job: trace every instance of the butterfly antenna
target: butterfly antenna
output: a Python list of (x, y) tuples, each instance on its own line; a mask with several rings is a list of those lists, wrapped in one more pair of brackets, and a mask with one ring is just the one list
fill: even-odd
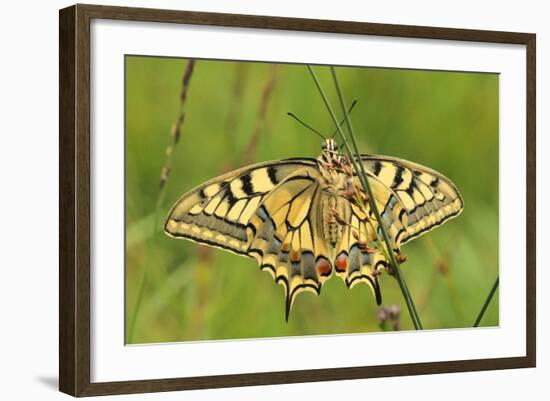
[[(357, 99), (355, 99), (352, 103), (347, 113), (348, 117), (349, 116), (357, 103)], [(342, 127), (346, 120), (346, 117), (344, 117), (340, 123), (339, 126)], [(336, 129), (333, 133), (331, 137), (333, 139), (338, 132), (338, 129)]]
[(299, 123), (305, 127), (309, 129), (315, 133), (319, 136), (324, 140), (328, 139), (316, 130), (304, 122), (291, 112), (286, 113), (291, 117), (293, 118)]

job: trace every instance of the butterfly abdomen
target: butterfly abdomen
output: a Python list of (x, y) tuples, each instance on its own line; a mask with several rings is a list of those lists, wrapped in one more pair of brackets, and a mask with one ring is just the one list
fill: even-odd
[(321, 219), (324, 237), (332, 253), (341, 241), (344, 229), (344, 225), (342, 223), (342, 219), (345, 219), (349, 215), (346, 203), (342, 201), (342, 199), (334, 195), (324, 193), (321, 202)]

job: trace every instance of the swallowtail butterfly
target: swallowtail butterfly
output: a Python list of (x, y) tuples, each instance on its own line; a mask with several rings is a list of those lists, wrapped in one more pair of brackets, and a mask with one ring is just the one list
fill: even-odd
[[(295, 158), (261, 163), (241, 168), (210, 180), (189, 191), (175, 203), (165, 223), (164, 230), (168, 235), (220, 248), (255, 259), (262, 270), (268, 271), (285, 290), (287, 318), (295, 297), (302, 291), (311, 291), (319, 295), (323, 283), (334, 274), (342, 278), (349, 289), (359, 283), (366, 283), (371, 289), (378, 304), (382, 302), (377, 273), (389, 265), (383, 252), (371, 245), (379, 233), (379, 224), (366, 201), (362, 207), (350, 196), (350, 192), (359, 191), (359, 197), (367, 198), (347, 157), (340, 153), (334, 139), (326, 139), (322, 144), (322, 152), (318, 158)], [(448, 179), (436, 171), (408, 161), (388, 156), (362, 155), (360, 162), (364, 165), (381, 217), (391, 239), (394, 252), (399, 252), (400, 246), (458, 215), (463, 210), (463, 201), (455, 185)]]

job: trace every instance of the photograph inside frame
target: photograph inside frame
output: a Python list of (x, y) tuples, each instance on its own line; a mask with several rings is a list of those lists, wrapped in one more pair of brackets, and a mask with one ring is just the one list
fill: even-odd
[(125, 57), (125, 344), (404, 331), (420, 328), (433, 330), (499, 325), (498, 293), (476, 319), (499, 272), (499, 74), (485, 73), (190, 59), (129, 55)]

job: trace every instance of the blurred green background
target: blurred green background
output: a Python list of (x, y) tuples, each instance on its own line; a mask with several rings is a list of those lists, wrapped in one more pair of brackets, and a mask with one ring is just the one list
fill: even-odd
[[(327, 281), (320, 296), (305, 292), (297, 297), (287, 324), (284, 318), (284, 293), (267, 272), (261, 272), (254, 260), (165, 235), (160, 229), (170, 208), (181, 195), (202, 182), (247, 163), (294, 157), (318, 157), (321, 139), (285, 115), (291, 111), (323, 133), (331, 134), (334, 127), (306, 67), (298, 65), (197, 60), (189, 83), (180, 140), (174, 150), (170, 175), (160, 196), (159, 178), (166, 161), (171, 129), (179, 114), (181, 83), (188, 60), (167, 58), (127, 56), (125, 61), (126, 89), (126, 343), (143, 343), (364, 332), (381, 330), (377, 307), (368, 286), (358, 285), (350, 291), (337, 276)], [(362, 152), (395, 156), (431, 167), (455, 181), (463, 196), (466, 208), (459, 217), (402, 247), (409, 260), (401, 266), (426, 329), (471, 327), (498, 273), (498, 115), (499, 83), (497, 74), (340, 67), (336, 68), (347, 100), (359, 100), (352, 117)], [(381, 276), (383, 304), (400, 306), (400, 330), (413, 329), (399, 285), (391, 276)], [(336, 110), (338, 104), (328, 67), (315, 68)], [(498, 292), (480, 325), (498, 326)]]

